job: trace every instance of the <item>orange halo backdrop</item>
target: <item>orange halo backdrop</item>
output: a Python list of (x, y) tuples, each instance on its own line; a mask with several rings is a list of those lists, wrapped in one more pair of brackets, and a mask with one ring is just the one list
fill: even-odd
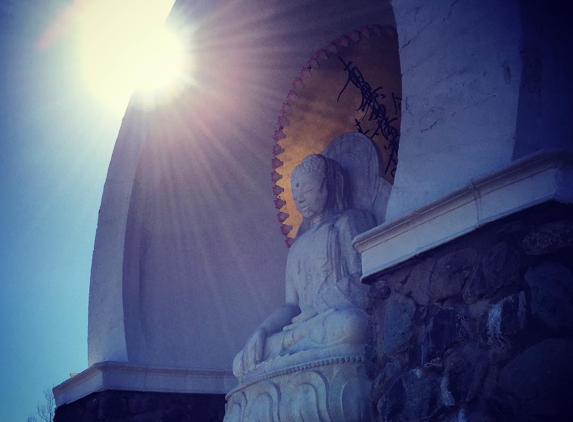
[(308, 155), (321, 152), (332, 140), (345, 133), (360, 130), (373, 140), (384, 165), (379, 174), (392, 184), (396, 165), (400, 130), (401, 76), (396, 34), (393, 28), (365, 27), (358, 31), (353, 31), (318, 52), (301, 71), (301, 77), (294, 80), (293, 89), (288, 95), (278, 120), (279, 129), (274, 133), (276, 139), (273, 181), (277, 182), (273, 190), (277, 197), (275, 203), (279, 211), (279, 221), (283, 222), (282, 231), (287, 237), (287, 245), (291, 244), (303, 219), (295, 206), (290, 187), (290, 177), (293, 170)]

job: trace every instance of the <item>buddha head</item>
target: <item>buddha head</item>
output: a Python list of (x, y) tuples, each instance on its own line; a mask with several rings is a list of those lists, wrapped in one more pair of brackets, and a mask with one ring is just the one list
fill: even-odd
[(291, 187), (295, 204), (303, 216), (303, 222), (299, 231), (299, 235), (309, 227), (325, 217), (339, 212), (346, 208), (346, 204), (344, 196), (344, 185), (342, 169), (338, 162), (319, 154), (306, 157), (301, 164), (294, 169), (291, 179)]

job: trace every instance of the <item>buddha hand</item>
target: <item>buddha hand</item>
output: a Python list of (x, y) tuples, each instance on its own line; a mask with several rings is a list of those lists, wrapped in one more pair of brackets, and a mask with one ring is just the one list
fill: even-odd
[(260, 328), (253, 333), (247, 342), (245, 347), (243, 351), (242, 361), (243, 371), (246, 373), (252, 371), (258, 363), (262, 361), (267, 334), (266, 329)]

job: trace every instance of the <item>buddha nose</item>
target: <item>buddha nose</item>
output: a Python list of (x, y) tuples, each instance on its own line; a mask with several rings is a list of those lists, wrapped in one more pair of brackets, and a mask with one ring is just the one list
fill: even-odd
[(300, 192), (299, 192), (297, 193), (296, 193), (294, 198), (296, 203), (299, 204), (303, 204), (305, 201), (304, 195)]

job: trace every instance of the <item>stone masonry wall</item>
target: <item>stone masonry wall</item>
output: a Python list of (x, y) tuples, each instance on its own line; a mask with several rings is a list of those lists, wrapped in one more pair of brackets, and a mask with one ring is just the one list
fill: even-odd
[(223, 422), (225, 401), (224, 395), (208, 394), (191, 394), (157, 393), (109, 390), (102, 392), (93, 393), (72, 403), (60, 406), (56, 410), (54, 422)]
[(399, 267), (385, 271), (373, 277), (367, 306), (371, 317), (371, 337), (367, 346), (367, 369), (374, 382), (371, 396), (375, 421), (516, 421), (569, 420), (573, 406), (573, 207), (550, 203), (515, 214), (414, 258)]

